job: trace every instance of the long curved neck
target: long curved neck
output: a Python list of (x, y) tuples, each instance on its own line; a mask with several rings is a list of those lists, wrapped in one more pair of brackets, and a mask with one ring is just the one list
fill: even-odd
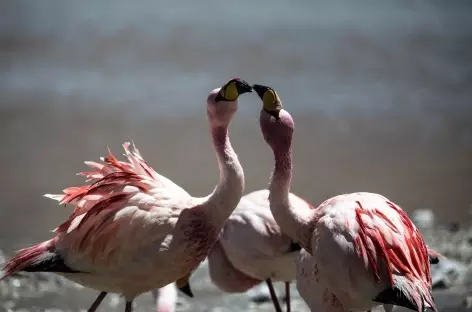
[(272, 214), (284, 233), (301, 244), (301, 246), (309, 251), (311, 250), (311, 238), (313, 229), (311, 225), (314, 217), (314, 211), (309, 209), (298, 209), (289, 202), (289, 194), (291, 185), (292, 173), (292, 149), (289, 147), (282, 149), (274, 149), (275, 163), (275, 168), (269, 185), (270, 201), (270, 206)]
[(220, 176), (218, 185), (213, 192), (204, 203), (203, 208), (208, 217), (211, 221), (212, 225), (218, 228), (222, 228), (229, 217), (236, 207), (240, 200), (244, 190), (244, 173), (237, 156), (231, 145), (228, 134), (228, 128), (219, 126), (212, 125), (211, 130), (213, 141), (219, 167)]

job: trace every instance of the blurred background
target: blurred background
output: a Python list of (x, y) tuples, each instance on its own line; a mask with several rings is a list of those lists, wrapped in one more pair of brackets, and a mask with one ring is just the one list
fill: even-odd
[[(105, 155), (107, 145), (118, 155), (123, 141), (134, 140), (143, 155), (155, 169), (195, 195), (207, 195), (217, 183), (218, 173), (206, 117), (205, 99), (209, 91), (236, 77), (274, 87), (295, 120), (293, 191), (316, 205), (328, 197), (344, 192), (367, 191), (382, 193), (410, 212), (420, 208), (432, 209), (441, 222), (459, 221), (467, 224), (472, 218), (472, 3), (468, 1), (380, 1), (376, 0), (284, 1), (220, 1), (212, 0), (172, 2), (166, 1), (15, 1), (0, 1), (0, 171), (0, 248), (7, 252), (50, 237), (52, 229), (70, 213), (70, 208), (59, 207), (41, 194), (60, 192), (63, 188), (84, 182), (74, 174), (85, 169), (84, 160), (95, 160)], [(262, 139), (258, 123), (260, 101), (255, 94), (240, 98), (240, 110), (231, 125), (231, 139), (245, 170), (248, 191), (266, 187), (273, 164), (272, 154)]]

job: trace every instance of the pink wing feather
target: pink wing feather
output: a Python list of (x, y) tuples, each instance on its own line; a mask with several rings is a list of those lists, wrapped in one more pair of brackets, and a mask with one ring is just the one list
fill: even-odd
[[(388, 276), (392, 287), (394, 286), (393, 273), (409, 275), (420, 280), (425, 280), (431, 284), (431, 278), (427, 247), (421, 235), (403, 210), (388, 200), (387, 205), (397, 213), (403, 225), (403, 232), (379, 209), (364, 209), (360, 201), (357, 201), (359, 206), (356, 210), (356, 220), (359, 225), (359, 232), (356, 238), (356, 245), (358, 252), (362, 257), (367, 258), (374, 275), (376, 281), (380, 282), (380, 272), (377, 264), (381, 258), (387, 264), (388, 272)], [(384, 221), (385, 227), (369, 227), (365, 225), (363, 214), (369, 218), (377, 217)], [(405, 238), (397, 240), (396, 236)]]
[[(85, 161), (85, 164), (97, 171), (81, 172), (77, 174), (87, 178), (86, 182), (93, 182), (95, 183), (76, 187), (70, 187), (63, 190), (64, 195), (57, 195), (47, 194), (44, 196), (57, 200), (62, 204), (70, 204), (77, 205), (86, 195), (90, 195), (94, 193), (103, 194), (111, 194), (116, 187), (126, 185), (133, 185), (145, 189), (149, 189), (144, 185), (152, 186), (158, 183), (159, 176), (155, 170), (146, 163), (134, 145), (130, 146), (129, 142), (122, 144), (129, 162), (124, 162), (120, 161), (109, 151), (109, 156), (101, 159), (106, 163), (102, 164), (91, 161)], [(105, 183), (109, 188), (100, 189)], [(99, 189), (92, 189), (96, 187)]]
[(383, 205), (378, 207), (363, 207), (362, 200), (356, 201), (355, 216), (359, 228), (355, 243), (356, 250), (359, 256), (364, 259), (364, 263), (368, 263), (375, 280), (380, 284), (382, 273), (380, 267), (382, 262), (386, 264), (387, 274), (389, 283), (392, 288), (396, 287), (399, 279), (404, 280), (400, 284), (404, 291), (420, 312), (424, 308), (425, 301), (435, 312), (436, 308), (431, 295), (431, 276), (429, 255), (435, 253), (427, 247), (422, 236), (408, 216), (399, 206), (385, 198)]
[(73, 220), (81, 214), (86, 214), (80, 224), (82, 224), (90, 217), (117, 201), (122, 201), (124, 195), (120, 193), (128, 186), (132, 191), (141, 191), (145, 193), (154, 188), (164, 186), (158, 178), (169, 181), (161, 176), (151, 167), (146, 163), (134, 145), (126, 141), (123, 145), (128, 162), (119, 161), (109, 150), (109, 157), (101, 158), (104, 164), (91, 161), (85, 161), (85, 164), (97, 171), (81, 172), (77, 174), (87, 178), (86, 182), (93, 182), (92, 184), (88, 184), (76, 187), (70, 187), (63, 190), (64, 195), (56, 194), (45, 194), (46, 197), (59, 201), (59, 204), (71, 204), (77, 206), (69, 219), (57, 227), (54, 231), (59, 232), (67, 231)]
[[(65, 188), (62, 195), (54, 195), (48, 194), (44, 196), (57, 200), (61, 204), (70, 204), (75, 205), (75, 209), (67, 220), (54, 230), (57, 234), (56, 243), (66, 238), (69, 251), (79, 254), (89, 254), (92, 260), (102, 252), (108, 256), (118, 245), (125, 243), (118, 238), (120, 231), (128, 231), (130, 235), (134, 231), (132, 226), (119, 227), (120, 223), (134, 222), (134, 226), (144, 229), (148, 224), (145, 216), (141, 215), (139, 211), (152, 209), (160, 206), (159, 199), (161, 194), (168, 197), (176, 194), (178, 199), (186, 200), (188, 193), (163, 176), (160, 175), (144, 161), (135, 146), (125, 142), (123, 146), (128, 162), (120, 161), (109, 151), (109, 157), (102, 158), (103, 164), (90, 161), (84, 162), (95, 171), (78, 173), (93, 183), (75, 187)], [(163, 210), (162, 223), (170, 215)], [(139, 238), (125, 235), (125, 241)], [(70, 231), (74, 231), (73, 239), (67, 238)], [(152, 240), (153, 236), (145, 238)]]
[[(431, 276), (429, 255), (434, 256), (434, 252), (428, 249), (422, 236), (404, 211), (398, 206), (381, 195), (370, 193), (352, 193), (337, 196), (325, 201), (317, 208), (320, 218), (316, 225), (312, 248), (318, 252), (312, 254), (317, 258), (318, 269), (326, 274), (336, 272), (347, 272), (341, 278), (358, 291), (352, 293), (353, 298), (365, 291), (364, 295), (375, 301), (384, 303), (392, 299), (393, 293), (400, 290), (404, 296), (404, 304), (409, 304), (419, 311), (428, 306), (436, 310), (431, 294)], [(370, 283), (359, 286), (359, 281), (367, 281), (359, 277), (371, 275)], [(334, 289), (344, 286), (333, 280), (330, 286)], [(328, 261), (334, 257), (346, 260), (338, 262)], [(384, 298), (384, 293), (388, 300)], [(378, 300), (374, 298), (380, 296)]]

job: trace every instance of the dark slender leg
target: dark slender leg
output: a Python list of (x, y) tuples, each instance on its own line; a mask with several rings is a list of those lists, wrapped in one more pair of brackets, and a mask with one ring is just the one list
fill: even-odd
[(282, 312), (282, 310), (279, 302), (277, 297), (271, 280), (269, 279), (267, 279), (266, 282), (269, 289), (272, 300), (273, 301), (276, 312)]
[(285, 286), (286, 300), (286, 312), (291, 312), (291, 308), (290, 291), (290, 282), (285, 282)]
[(125, 312), (132, 312), (133, 308), (132, 310), (132, 301), (127, 301), (126, 304), (125, 308)]
[[(384, 304), (383, 306), (385, 311), (388, 312), (392, 312), (394, 306), (390, 304)], [(371, 312), (370, 310), (369, 312)]]
[(107, 293), (108, 292), (101, 292), (91, 306), (87, 311), (88, 312), (95, 312), (96, 310), (99, 306), (105, 297), (106, 297)]

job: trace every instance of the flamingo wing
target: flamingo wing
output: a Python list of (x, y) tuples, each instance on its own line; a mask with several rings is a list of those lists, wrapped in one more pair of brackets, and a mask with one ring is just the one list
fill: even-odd
[(94, 183), (65, 189), (63, 195), (45, 195), (58, 201), (62, 204), (70, 204), (75, 205), (74, 211), (66, 221), (55, 229), (57, 235), (54, 241), (56, 250), (70, 267), (86, 272), (99, 269), (109, 268), (111, 262), (115, 268), (134, 260), (130, 259), (131, 255), (136, 258), (145, 257), (140, 250), (148, 250), (144, 247), (154, 244), (156, 249), (168, 247), (172, 231), (182, 210), (191, 207), (192, 203), (190, 195), (181, 188), (168, 179), (159, 174), (145, 162), (137, 149), (128, 143), (123, 145), (128, 162), (119, 161), (111, 152), (108, 157), (102, 159), (104, 164), (93, 162), (85, 162), (95, 171), (78, 173)]
[(269, 278), (282, 281), (289, 281), (295, 279), (296, 265), (296, 261), (300, 248), (298, 244), (292, 241), (290, 237), (284, 234), (272, 215), (269, 205), (268, 196), (268, 190), (260, 190), (248, 194), (244, 196), (224, 227), (219, 238), (219, 242), (227, 257), (232, 266), (246, 275), (259, 280), (265, 280)]
[(68, 228), (58, 231), (55, 243), (56, 252), (64, 258), (68, 266), (77, 270), (88, 272), (96, 270), (105, 271), (109, 268), (118, 269), (125, 267), (131, 263), (145, 262), (149, 252), (168, 249), (172, 239), (172, 233), (182, 209), (170, 206), (159, 205), (151, 196), (139, 193), (117, 193), (99, 202), (86, 213), (80, 215), (71, 220)]
[(234, 267), (230, 260), (228, 258), (219, 241), (213, 247), (208, 256), (209, 274), (213, 283), (222, 291), (230, 293), (239, 293), (244, 292), (261, 283), (261, 280), (251, 277)]
[[(416, 306), (422, 305), (421, 301), (433, 306), (430, 291), (431, 281), (429, 260), (427, 247), (421, 235), (403, 210), (383, 196), (371, 193), (355, 193), (337, 196), (327, 201), (317, 208), (320, 212), (320, 217), (315, 229), (312, 241), (313, 254), (319, 269), (319, 274), (323, 274), (323, 279), (328, 280), (331, 289), (345, 289), (353, 296), (362, 296), (372, 301), (381, 291), (398, 288), (400, 284), (408, 291), (409, 301), (415, 301)], [(413, 293), (418, 294), (419, 298), (415, 298)]]
[(113, 192), (121, 191), (127, 186), (133, 186), (150, 191), (155, 193), (162, 189), (181, 195), (191, 196), (186, 191), (167, 178), (157, 173), (153, 168), (148, 165), (134, 145), (126, 141), (123, 146), (128, 162), (119, 161), (109, 150), (109, 156), (100, 158), (104, 163), (99, 163), (92, 161), (85, 161), (85, 164), (89, 166), (94, 171), (82, 172), (76, 174), (86, 177), (86, 182), (94, 182), (76, 187), (70, 187), (63, 190), (63, 194), (46, 194), (44, 196), (60, 202), (58, 204), (69, 204), (73, 205), (82, 212), (89, 210), (93, 205), (105, 195), (111, 194)]
[(224, 227), (220, 240), (226, 250), (245, 254), (248, 259), (253, 258), (273, 258), (291, 252), (291, 248), (296, 246), (292, 245), (292, 241), (288, 236), (284, 235), (272, 215), (269, 206), (267, 190), (260, 190), (248, 194), (244, 196)]

